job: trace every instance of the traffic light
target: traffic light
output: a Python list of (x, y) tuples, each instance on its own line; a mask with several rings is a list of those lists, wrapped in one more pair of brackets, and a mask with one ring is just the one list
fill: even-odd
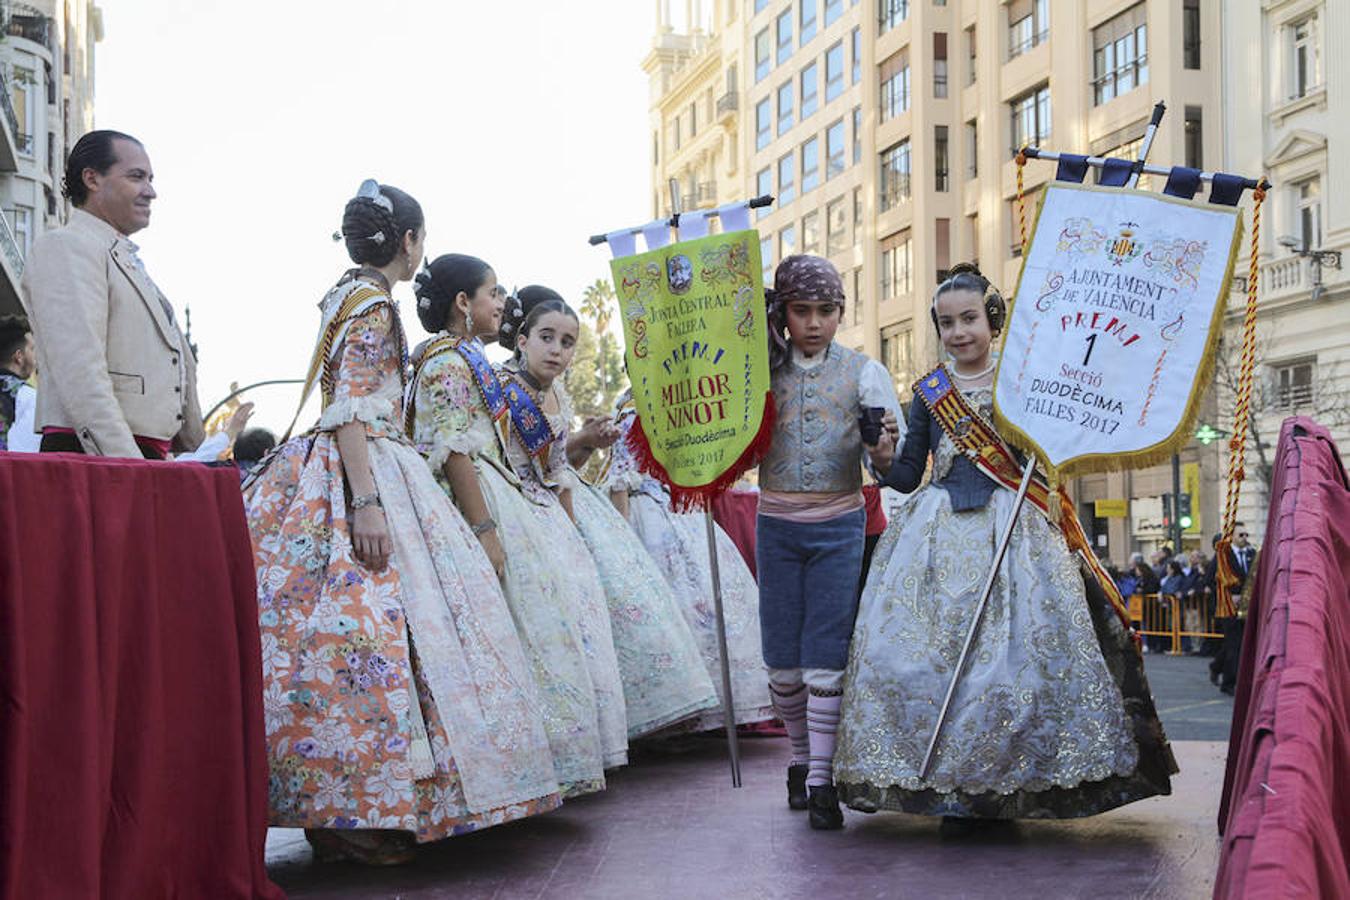
[(1173, 495), (1165, 492), (1162, 496), (1162, 511), (1163, 525), (1164, 529), (1171, 529), (1173, 522)]
[(1179, 524), (1182, 529), (1189, 529), (1193, 523), (1191, 503), (1191, 495), (1188, 493), (1180, 493), (1178, 497), (1177, 512), (1177, 516)]

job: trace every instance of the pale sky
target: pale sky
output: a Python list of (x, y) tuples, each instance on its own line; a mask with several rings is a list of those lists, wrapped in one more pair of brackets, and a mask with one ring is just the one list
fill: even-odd
[[(249, 6), (223, 0), (103, 0), (106, 37), (96, 48), (96, 126), (126, 131), (146, 143), (159, 191), (150, 227), (135, 236), (149, 271), (181, 315), (190, 304), (193, 337), (200, 349), (200, 393), (204, 410), (226, 395), (229, 383), (303, 377), (317, 329), (317, 302), (349, 264), (341, 245), (332, 241), (345, 202), (367, 176), (405, 189), (421, 202), (428, 221), (427, 253), (468, 252), (488, 260), (506, 285), (549, 284), (577, 305), (583, 286), (608, 275), (607, 251), (586, 245), (588, 235), (642, 222), (650, 216), (650, 145), (647, 79), (639, 64), (650, 48), (654, 13), (648, 0), (522, 0), (512, 3), (415, 0), (282, 0)], [(298, 387), (259, 389), (254, 424), (284, 429), (298, 400)], [(409, 282), (396, 287), (412, 343), (425, 336), (414, 313)], [(301, 428), (317, 415), (307, 409)]]

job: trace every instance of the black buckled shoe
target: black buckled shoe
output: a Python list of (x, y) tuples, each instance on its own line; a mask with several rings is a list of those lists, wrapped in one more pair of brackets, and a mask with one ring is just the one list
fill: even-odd
[(799, 811), (808, 809), (808, 796), (806, 784), (806, 780), (809, 768), (807, 764), (795, 764), (788, 767), (787, 776), (788, 805), (790, 809)]
[(808, 787), (809, 796), (808, 805), (810, 827), (819, 830), (834, 830), (843, 828), (844, 820), (839, 804), (836, 786), (830, 785)]

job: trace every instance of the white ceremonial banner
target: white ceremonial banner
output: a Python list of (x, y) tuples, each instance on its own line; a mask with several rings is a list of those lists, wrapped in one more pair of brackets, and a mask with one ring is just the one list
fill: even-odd
[(1130, 468), (1153, 463), (1185, 442), (1212, 369), (1242, 227), (1239, 209), (1132, 190), (1052, 183), (1046, 188), (1011, 308), (995, 384), (995, 417), (1000, 431), (1062, 475)]

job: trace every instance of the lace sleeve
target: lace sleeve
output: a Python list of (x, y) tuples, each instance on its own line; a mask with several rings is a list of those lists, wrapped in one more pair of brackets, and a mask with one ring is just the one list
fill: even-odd
[(346, 332), (337, 366), (333, 398), (327, 405), (319, 423), (320, 430), (332, 430), (352, 421), (361, 421), (368, 424), (383, 420), (391, 420), (395, 414), (395, 397), (387, 390), (391, 379), (397, 381), (400, 362), (393, 329), (392, 312), (388, 304), (381, 304), (351, 323)]
[(630, 413), (623, 416), (619, 423), (620, 436), (611, 448), (612, 459), (607, 473), (604, 487), (610, 491), (626, 491), (631, 492), (639, 490), (642, 484), (642, 477), (632, 453), (628, 447), (627, 440), (635, 418), (634, 414)]

